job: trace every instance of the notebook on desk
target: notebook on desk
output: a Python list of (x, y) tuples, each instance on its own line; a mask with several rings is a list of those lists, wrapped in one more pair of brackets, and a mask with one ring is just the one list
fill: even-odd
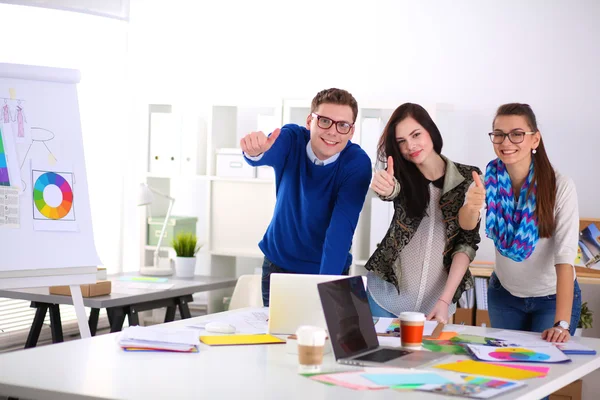
[(350, 278), (317, 284), (325, 318), (336, 361), (341, 364), (365, 366), (390, 366), (408, 368), (414, 368), (446, 358), (448, 354), (416, 350), (410, 350), (401, 348), (380, 346), (376, 332), (364, 285), (360, 276), (355, 276)]

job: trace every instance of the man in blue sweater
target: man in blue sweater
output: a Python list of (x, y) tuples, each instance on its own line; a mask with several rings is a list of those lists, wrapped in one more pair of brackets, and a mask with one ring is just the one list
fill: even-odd
[(270, 273), (289, 273), (347, 275), (352, 261), (350, 250), (352, 239), (371, 179), (371, 160), (360, 146), (349, 141), (354, 133), (358, 109), (357, 102), (351, 94), (344, 90), (332, 88), (319, 92), (312, 101), (311, 111), (306, 120), (306, 127), (289, 124), (273, 131), (268, 137), (262, 132), (252, 132), (241, 139), (240, 144), (247, 162), (253, 166), (268, 165), (274, 168), (276, 180), (276, 203), (273, 218), (259, 246), (265, 255), (262, 276), (262, 293), (264, 306), (269, 306)]

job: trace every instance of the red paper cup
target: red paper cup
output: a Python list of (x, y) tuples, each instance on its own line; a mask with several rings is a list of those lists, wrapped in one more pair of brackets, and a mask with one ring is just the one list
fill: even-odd
[(424, 327), (425, 320), (425, 316), (423, 313), (415, 312), (402, 312), (399, 316), (401, 335), (401, 343), (402, 347), (420, 348), (422, 344)]

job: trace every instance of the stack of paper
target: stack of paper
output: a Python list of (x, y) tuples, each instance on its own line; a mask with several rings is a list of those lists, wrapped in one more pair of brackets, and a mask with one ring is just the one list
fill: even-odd
[(192, 330), (178, 330), (152, 327), (132, 326), (122, 331), (118, 341), (119, 345), (124, 349), (128, 351), (162, 351), (185, 352), (198, 352), (199, 338), (196, 332)]

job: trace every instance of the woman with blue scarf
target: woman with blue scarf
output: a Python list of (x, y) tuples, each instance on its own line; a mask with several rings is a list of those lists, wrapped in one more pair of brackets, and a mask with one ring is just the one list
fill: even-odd
[(494, 241), (496, 252), (495, 271), (491, 276), (488, 288), (488, 306), (491, 325), (495, 328), (540, 332), (545, 340), (555, 342), (566, 342), (574, 333), (580, 316), (581, 292), (577, 282), (573, 265), (577, 253), (579, 222), (577, 194), (572, 180), (554, 170), (547, 156), (534, 114), (529, 105), (514, 103), (500, 106), (493, 121), (493, 132), (489, 133), (497, 157), (487, 165), (483, 184), (476, 175), (459, 214), (459, 225), (466, 230), (475, 229), (483, 207), (487, 208), (486, 219), (486, 235)]

